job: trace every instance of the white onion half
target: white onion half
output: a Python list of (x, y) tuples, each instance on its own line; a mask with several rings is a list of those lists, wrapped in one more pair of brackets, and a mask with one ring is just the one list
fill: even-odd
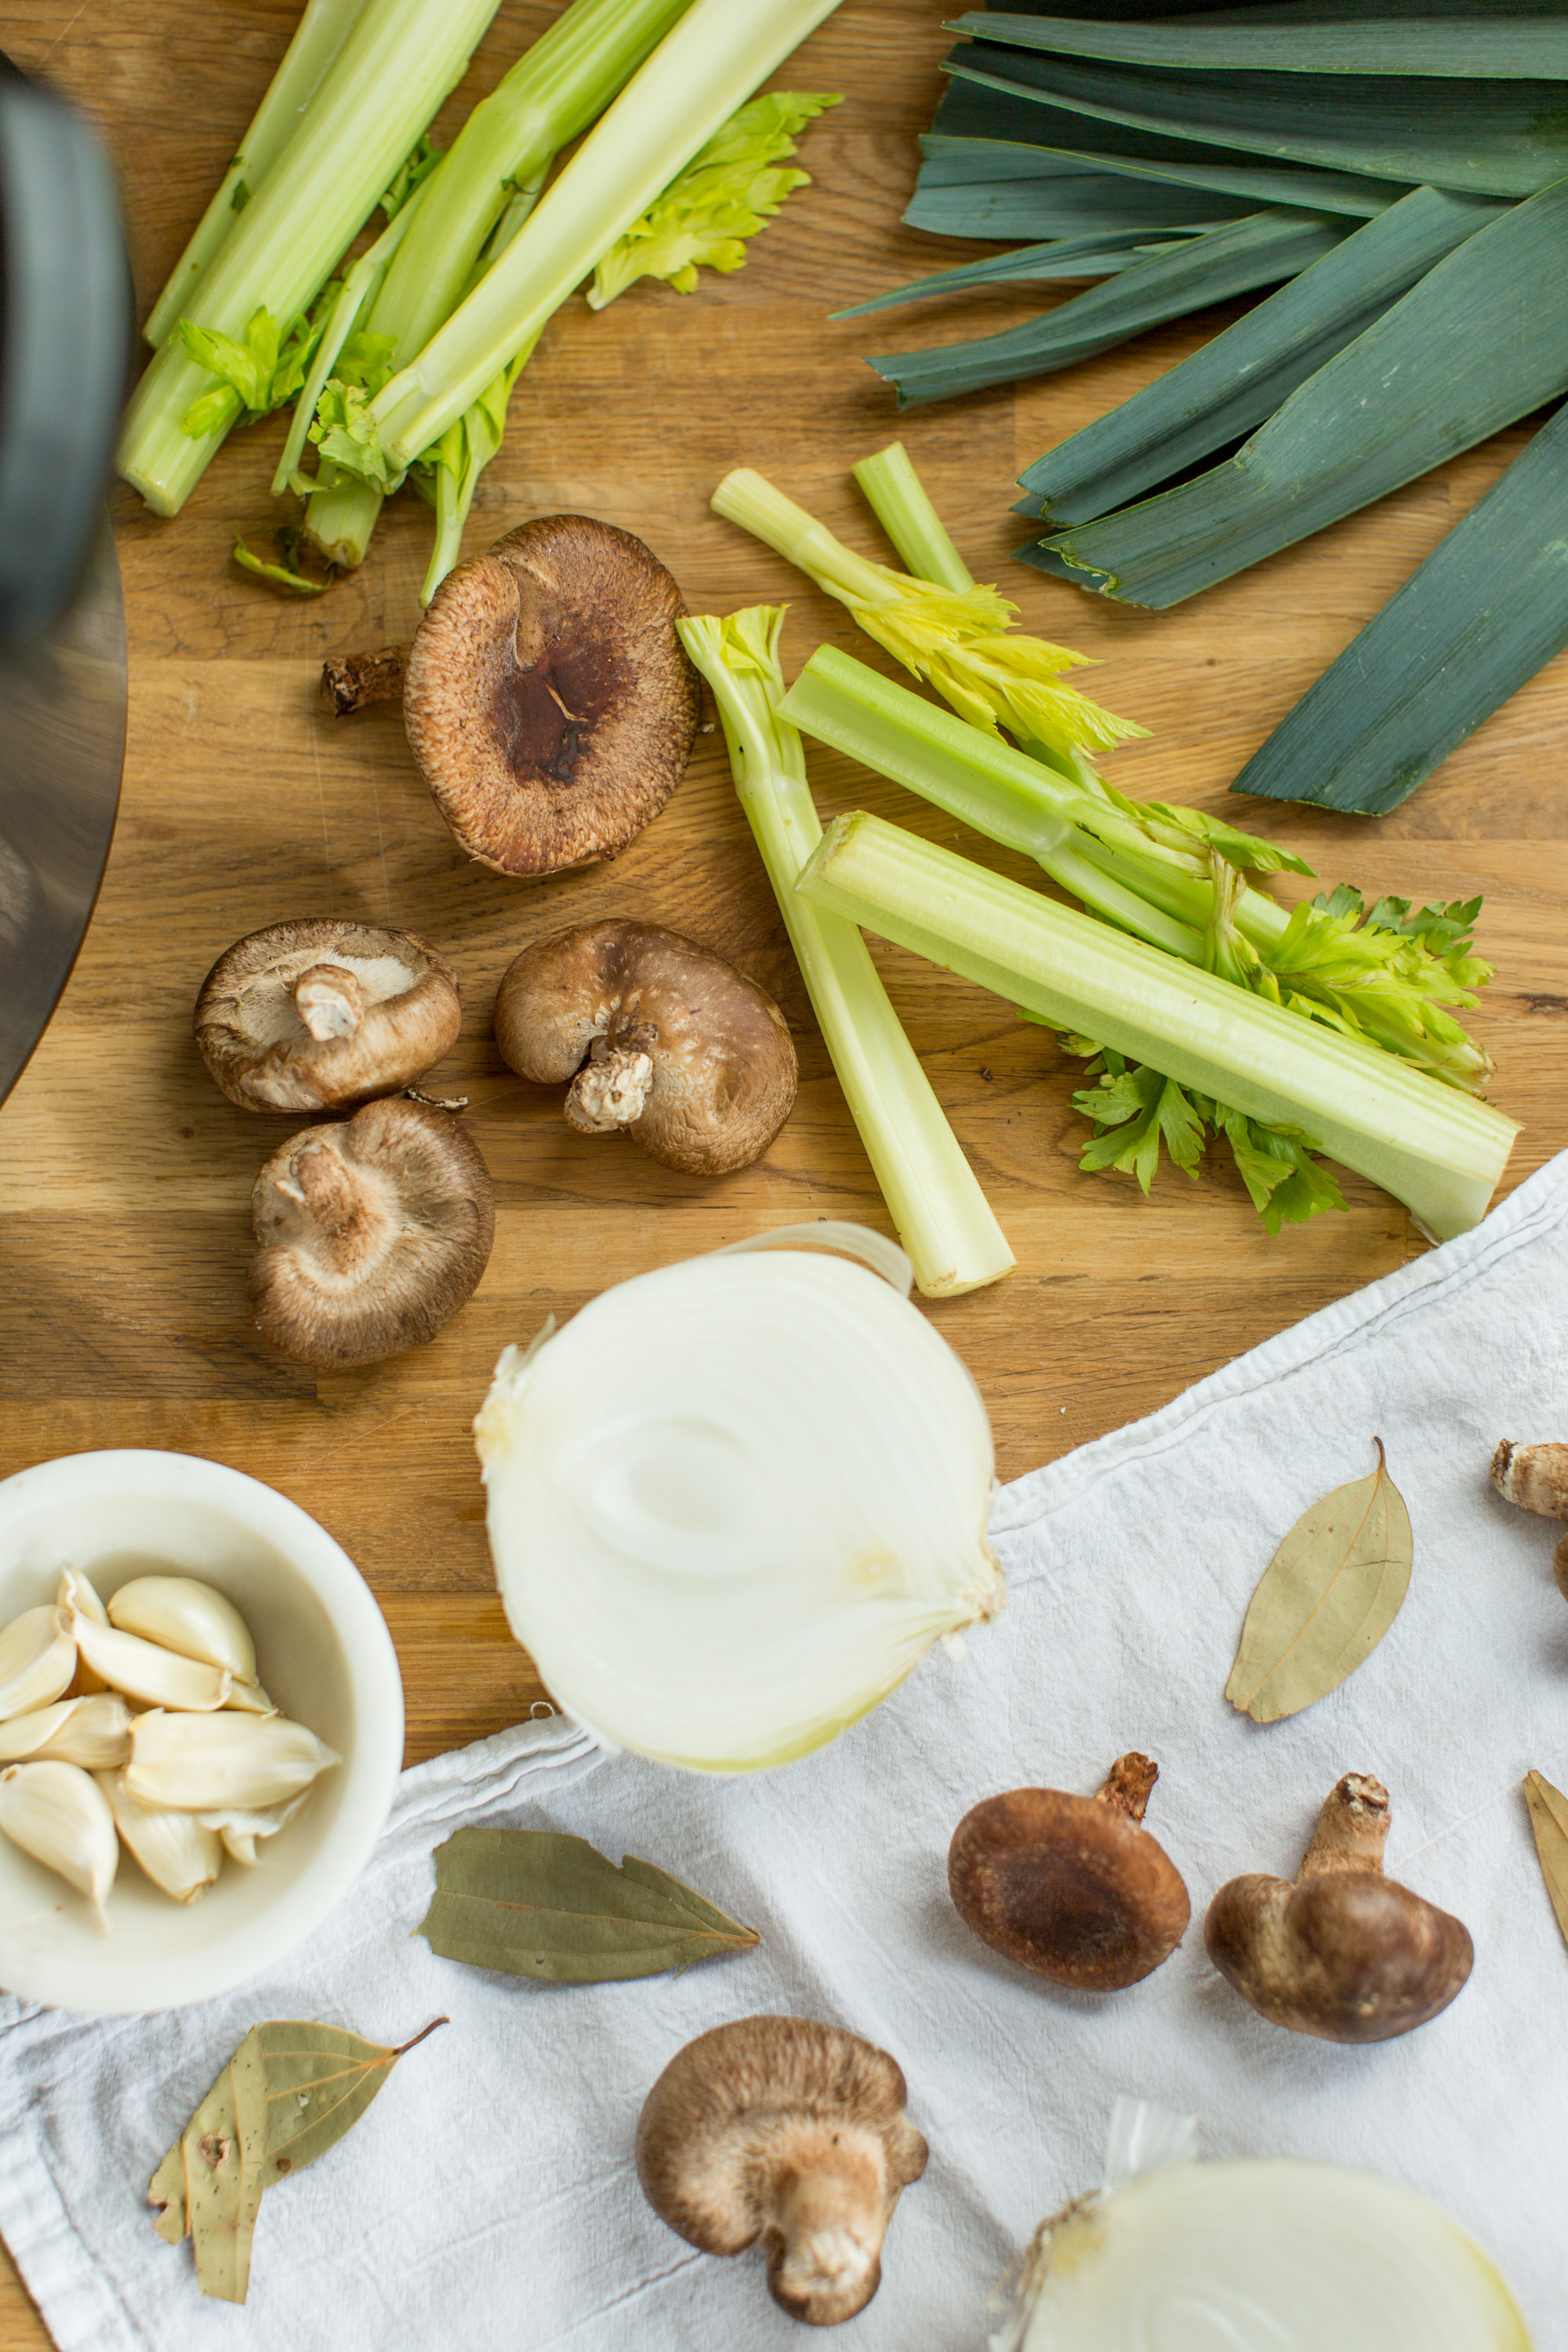
[[(740, 1771), (784, 1762), (820, 1747), (889, 1694), (936, 1640), (1003, 1606), (1005, 1582), (984, 1538), (994, 1464), (987, 1416), (969, 1373), (930, 1321), (865, 1266), (791, 1247), (769, 1255), (721, 1252), (637, 1277), (610, 1289), (528, 1352), (507, 1350), (475, 1427), (488, 1492), (489, 1537), (509, 1620), (554, 1695), (601, 1742), (695, 1770)], [(847, 1229), (816, 1226), (802, 1234), (848, 1246)]]
[(1041, 2232), (1024, 2263), (1012, 2324), (992, 2340), (993, 2352), (1531, 2352), (1531, 2336), (1500, 2276), (1474, 2242), (1437, 2208), (1414, 2190), (1378, 2176), (1333, 2165), (1282, 2159), (1167, 2165), (1083, 2201)]

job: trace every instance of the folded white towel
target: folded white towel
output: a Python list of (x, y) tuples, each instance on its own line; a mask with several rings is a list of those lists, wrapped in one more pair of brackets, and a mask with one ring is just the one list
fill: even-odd
[[(776, 1772), (717, 1782), (598, 1753), (565, 1721), (531, 1726), (412, 1770), (373, 1864), (309, 1946), (230, 1998), (169, 2016), (95, 2021), (0, 2000), (0, 2227), (63, 2352), (521, 2352), (781, 2351), (804, 2340), (767, 2297), (759, 2258), (710, 2259), (669, 2233), (642, 2200), (630, 2159), (637, 2110), (656, 2074), (689, 2037), (732, 2016), (776, 2009), (843, 2023), (898, 2056), (932, 2159), (892, 2220), (879, 2295), (853, 2329), (858, 2352), (974, 2352), (988, 2330), (983, 2297), (1039, 2219), (1098, 2179), (1111, 2098), (1128, 2090), (1197, 2114), (1206, 2156), (1289, 2154), (1371, 2168), (1424, 2189), (1469, 2229), (1510, 2280), (1542, 2352), (1568, 2351), (1568, 1956), (1542, 1885), (1519, 1784), (1530, 1766), (1568, 1781), (1568, 1615), (1547, 1570), (1556, 1528), (1502, 1504), (1486, 1477), (1497, 1440), (1568, 1436), (1568, 1155), (1528, 1181), (1484, 1226), (1232, 1363), (1157, 1414), (1007, 1487), (993, 1521), (1010, 1580), (1010, 1607), (956, 1664), (940, 1654), (828, 1750)], [(1293, 1875), (1322, 1797), (1347, 1769), (1376, 1773), (1393, 1792), (1390, 1873), (1467, 1921), (1478, 1948), (1472, 1981), (1438, 2021), (1394, 2043), (1346, 2049), (1269, 2028), (1212, 1971), (1202, 1951), (1202, 1910), (1221, 1881), (1249, 1868)], [(950, 1831), (979, 1796), (1026, 1782), (1092, 1790), (1115, 1756), (1135, 1746), (1162, 1766), (1148, 1822), (1187, 1877), (1195, 1916), (1179, 1954), (1141, 1986), (1105, 1999), (1055, 1992), (984, 1951), (957, 1919), (944, 1888)], [(580, 1990), (515, 1981), (438, 1960), (412, 1932), (433, 1888), (432, 1850), (462, 1821), (561, 1827), (665, 1866), (762, 1933), (758, 1950), (673, 1978)], [(445, 2010), (453, 2024), (404, 2062), (349, 2140), (264, 2202), (244, 2310), (201, 2299), (188, 2252), (158, 2239), (142, 2200), (149, 2173), (252, 2021), (317, 2017), (392, 2042)], [(1413, 1514), (1416, 1564), (1405, 1608), (1379, 1650), (1337, 1693), (1290, 1721), (1258, 1729), (1222, 1698), (1246, 1602), (1281, 1536), (1313, 1498), (1371, 1468), (1375, 1433)]]

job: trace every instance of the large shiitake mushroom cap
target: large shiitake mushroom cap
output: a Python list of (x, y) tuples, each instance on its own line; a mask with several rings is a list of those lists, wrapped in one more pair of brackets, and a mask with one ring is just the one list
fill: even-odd
[(771, 1144), (793, 1108), (797, 1080), (796, 1055), (783, 1014), (768, 993), (716, 953), (658, 924), (605, 919), (568, 929), (534, 942), (514, 961), (502, 980), (493, 1017), (497, 1043), (510, 1067), (538, 1084), (573, 1082), (564, 1110), (569, 1122), (584, 1132), (626, 1131), (660, 1163), (690, 1173), (717, 1176), (749, 1165)]
[(731, 2256), (762, 2241), (766, 2253), (770, 2291), (789, 2315), (811, 2325), (835, 2326), (866, 2306), (880, 2284), (880, 2246), (899, 2193), (926, 2168), (927, 2144), (904, 2116), (907, 2084), (890, 2054), (841, 2029), (807, 2020), (763, 2014), (712, 2029), (686, 2046), (666, 2067), (645, 2101), (637, 2133), (637, 2174), (648, 2200), (669, 2227), (702, 2251)]
[(1156, 1772), (1146, 1758), (1121, 1759), (1100, 1793), (1092, 1797), (1036, 1788), (1018, 1789), (981, 1801), (960, 1822), (949, 1847), (949, 1887), (955, 1906), (972, 1931), (991, 1948), (1034, 1973), (1076, 1990), (1106, 1992), (1136, 1983), (1163, 1962), (1179, 1943), (1191, 1916), (1185, 1883), (1160, 1843), (1138, 1824)]
[(1362, 2043), (1396, 2037), (1434, 2018), (1455, 1999), (1471, 1973), (1474, 1944), (1463, 1923), (1383, 1874), (1382, 1856), (1389, 1819), (1388, 1791), (1369, 1775), (1343, 1775), (1324, 1803), (1316, 1832), (1295, 1884), (1264, 1874), (1246, 1874), (1222, 1886), (1210, 1905), (1205, 1926), (1205, 1948), (1215, 1967), (1260, 2014), (1279, 2027), (1341, 2042)]
[(398, 1098), (373, 1101), (346, 1123), (310, 1129), (289, 1139), (262, 1168), (253, 1196), (253, 1220), (260, 1251), (249, 1269), (249, 1292), (258, 1328), (270, 1344), (313, 1365), (332, 1367), (378, 1361), (429, 1340), (472, 1294), (488, 1260), (494, 1230), (493, 1188), (484, 1160), (458, 1120), (438, 1108)]
[(677, 583), (640, 540), (616, 527), (578, 514), (538, 518), (447, 575), (425, 614), (409, 657), (404, 700), (408, 741), (448, 827), (472, 857), (500, 872), (532, 877), (615, 856), (661, 810), (685, 770), (700, 712), (697, 677), (673, 626), (684, 609)]
[(194, 1015), (196, 1044), (209, 1072), (229, 1100), (247, 1109), (320, 1110), (347, 1108), (409, 1086), (444, 1056), (457, 1038), (461, 1018), (457, 974), (439, 952), (412, 933), (331, 918), (278, 923), (239, 940), (218, 959), (202, 984)]

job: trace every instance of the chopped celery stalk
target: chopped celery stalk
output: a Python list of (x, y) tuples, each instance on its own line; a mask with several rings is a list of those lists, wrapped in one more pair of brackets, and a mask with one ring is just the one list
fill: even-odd
[[(783, 713), (804, 730), (933, 803), (997, 842), (1035, 858), (1048, 875), (1103, 919), (1194, 964), (1205, 962), (1215, 906), (1213, 856), (1233, 867), (1310, 873), (1303, 859), (1193, 810), (1126, 797), (1095, 776), (1078, 783), (992, 735), (969, 726), (838, 651), (826, 646), (814, 654), (785, 698)], [(1289, 910), (1257, 890), (1243, 887), (1237, 895), (1232, 927), (1255, 954), (1234, 977), (1300, 1016), (1364, 1036), (1457, 1087), (1479, 1090), (1493, 1066), (1443, 1006), (1474, 1004), (1472, 990), (1491, 976), (1486, 964), (1429, 951), (1422, 936), (1361, 920), (1359, 904)]]
[(219, 185), (144, 324), (144, 340), (155, 349), (168, 338), (190, 306), (208, 266), (300, 122), (363, 10), (366, 0), (308, 0), (300, 23), (265, 96)]
[(479, 474), (498, 452), (504, 436), (508, 404), (515, 381), (537, 343), (537, 335), (467, 412), (442, 436), (427, 455), (435, 477), (436, 541), (420, 594), (421, 604), (427, 607), (440, 584), (459, 559), (463, 531), (473, 502)]
[(1066, 758), (1081, 746), (1102, 748), (1148, 730), (1115, 717), (1061, 681), (1063, 673), (1084, 663), (1086, 656), (1031, 636), (1006, 634), (1016, 608), (993, 587), (973, 585), (961, 592), (894, 572), (858, 555), (754, 469), (741, 467), (725, 478), (710, 500), (712, 509), (759, 537), (848, 607), (859, 625), (916, 677), (930, 681), (973, 726), (994, 730), (1000, 725), (1042, 742)]
[(923, 1295), (951, 1296), (999, 1279), (1015, 1259), (881, 984), (864, 940), (854, 925), (806, 904), (794, 884), (822, 833), (806, 780), (801, 737), (777, 712), (784, 686), (776, 649), (785, 608), (757, 607), (724, 618), (684, 618), (677, 624), (683, 644), (710, 685), (721, 719), (736, 788), (773, 887), (816, 1017), (869, 1161)]
[[(239, 339), (258, 307), (283, 321), (307, 310), (416, 139), (464, 71), (471, 50), (495, 12), (497, 0), (368, 0), (345, 45), (292, 136), (219, 248), (189, 309), (193, 323)], [(184, 432), (182, 421), (193, 400), (207, 389), (205, 372), (173, 337), (162, 346), (136, 388), (124, 422), (117, 461), (121, 473), (159, 514), (177, 513), (221, 443), (221, 430), (195, 440)]]
[(910, 573), (962, 595), (976, 584), (936, 513), (902, 442), (896, 442), (854, 465), (852, 474)]
[(797, 152), (794, 134), (824, 110), (841, 102), (839, 97), (774, 91), (742, 106), (598, 262), (587, 299), (591, 309), (602, 309), (641, 277), (652, 276), (688, 294), (696, 289), (700, 266), (728, 275), (745, 265), (747, 241), (778, 213), (789, 193), (811, 182), (805, 171), (778, 168)]
[(797, 887), (813, 906), (860, 925), (993, 991), (1053, 1027), (1089, 1038), (1265, 1125), (1307, 1131), (1330, 1156), (1403, 1200), (1423, 1231), (1441, 1241), (1470, 1228), (1482, 1218), (1509, 1157), (1517, 1127), (1497, 1111), (1356, 1039), (1289, 1016), (1282, 1008), (1193, 967), (863, 812), (837, 818), (805, 866)]
[(837, 0), (692, 0), (692, 4), (591, 131), (508, 250), (374, 402), (374, 418), (393, 464), (404, 467), (424, 453), (471, 404), (737, 108), (835, 8)]
[(380, 288), (394, 256), (413, 225), (428, 183), (425, 181), (400, 209), (378, 239), (347, 271), (298, 399), (271, 488), (273, 496), (281, 496), (290, 488), (304, 451), (308, 429), (327, 381), (331, 375), (342, 351)]

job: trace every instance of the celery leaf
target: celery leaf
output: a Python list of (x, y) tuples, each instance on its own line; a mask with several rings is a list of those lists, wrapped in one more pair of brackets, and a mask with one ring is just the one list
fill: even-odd
[(433, 144), (427, 133), (423, 133), (405, 159), (380, 200), (380, 207), (389, 223), (442, 162), (445, 152)]
[(226, 430), (235, 423), (253, 423), (296, 400), (342, 286), (335, 279), (324, 289), (309, 313), (299, 313), (281, 335), (276, 319), (262, 306), (251, 313), (243, 343), (224, 333), (182, 319), (178, 331), (187, 355), (218, 379), (216, 385), (190, 404), (182, 420), (184, 433), (194, 439)]
[(728, 274), (744, 266), (746, 242), (777, 213), (792, 190), (809, 184), (809, 173), (778, 167), (796, 152), (795, 134), (816, 115), (842, 101), (837, 96), (773, 91), (744, 105), (702, 148), (645, 214), (600, 257), (587, 300), (600, 310), (642, 276), (655, 276), (684, 293), (695, 290), (700, 265)]
[(404, 469), (389, 464), (372, 410), (373, 395), (359, 386), (334, 377), (324, 386), (315, 417), (309, 429), (309, 438), (319, 446), (323, 461), (371, 484), (387, 495), (397, 488), (404, 479)]

